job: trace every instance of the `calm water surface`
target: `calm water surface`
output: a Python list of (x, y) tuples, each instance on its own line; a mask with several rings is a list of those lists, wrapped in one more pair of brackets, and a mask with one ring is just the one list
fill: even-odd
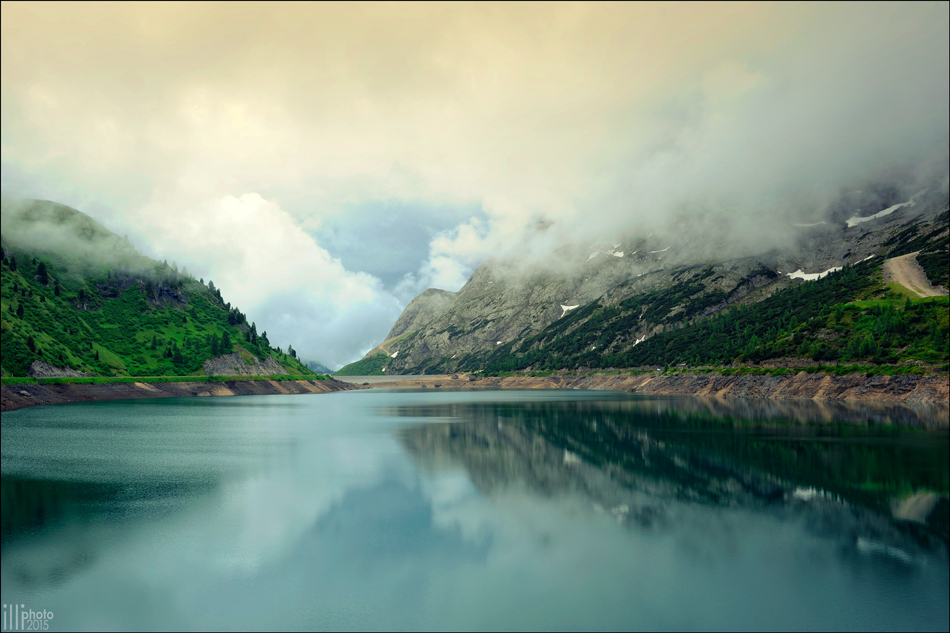
[[(597, 392), (426, 392), (358, 391), (325, 395), (174, 399), (41, 407), (2, 414), (2, 601), (54, 612), (48, 630), (96, 629), (948, 629), (948, 433), (921, 424), (918, 413), (823, 409), (811, 404), (746, 403), (726, 406), (702, 400), (649, 398)], [(905, 413), (916, 427), (889, 424)]]

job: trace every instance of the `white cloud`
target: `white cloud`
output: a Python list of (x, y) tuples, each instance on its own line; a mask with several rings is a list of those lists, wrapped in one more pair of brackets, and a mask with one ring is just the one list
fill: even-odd
[[(342, 351), (339, 339), (354, 336), (353, 325), (391, 316), (397, 303), (382, 287), (378, 279), (368, 274), (348, 271), (324, 249), (280, 206), (256, 193), (247, 193), (240, 196), (225, 196), (207, 203), (153, 202), (142, 208), (140, 222), (150, 229), (150, 239), (155, 249), (200, 275), (215, 282), (227, 300), (244, 310), (251, 320), (267, 315), (258, 329), (268, 329), (270, 341), (276, 345), (292, 344), (305, 356), (336, 364), (348, 361), (354, 352)], [(379, 328), (368, 327), (368, 331), (376, 335)]]
[[(393, 291), (403, 304), (410, 289), (433, 285), (455, 290), (484, 258), (515, 253), (527, 258), (570, 240), (620, 239), (630, 228), (679, 220), (762, 247), (773, 227), (789, 225), (806, 210), (811, 222), (822, 204), (847, 182), (946, 159), (950, 97), (947, 4), (754, 4), (670, 6), (646, 4), (440, 6), (338, 8), (322, 4), (249, 5), (239, 13), (218, 5), (63, 5), (53, 14), (41, 3), (2, 4), (2, 146), (4, 194), (51, 198), (68, 191), (66, 202), (84, 210), (102, 206), (113, 209), (110, 225), (135, 236), (147, 230), (152, 249), (214, 279), (244, 311), (263, 309), (276, 297), (298, 296), (331, 323), (362, 323), (371, 331), (385, 330), (393, 298), (374, 278), (349, 271), (308, 236), (326, 218), (368, 201), (421, 202), (428, 205), (481, 205), (486, 219), (461, 221), (453, 230), (434, 235), (420, 268)], [(291, 191), (294, 203), (276, 203)], [(360, 310), (381, 322), (363, 321)]]

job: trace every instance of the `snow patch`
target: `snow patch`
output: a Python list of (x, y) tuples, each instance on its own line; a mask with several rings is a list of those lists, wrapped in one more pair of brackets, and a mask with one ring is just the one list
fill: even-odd
[(578, 305), (574, 305), (570, 306), (564, 305), (563, 304), (559, 306), (562, 308), (562, 313), (561, 317), (563, 317), (567, 312), (576, 308), (580, 306)]
[(394, 351), (390, 356), (392, 358), (396, 358), (398, 353), (398, 351)]
[(806, 273), (801, 269), (791, 273), (785, 273), (791, 278), (799, 278), (805, 281), (811, 281), (816, 280), (835, 272), (840, 271), (843, 267), (835, 267), (819, 273), (811, 273), (813, 274)]
[(624, 252), (612, 249), (608, 250), (602, 250), (598, 249), (589, 255), (588, 261), (596, 257), (600, 254), (603, 254), (620, 258), (624, 257)]
[(823, 221), (820, 222), (803, 224), (793, 224), (794, 227), (803, 228), (807, 228), (822, 225), (827, 224), (827, 222)]
[(644, 336), (636, 339), (633, 345), (634, 346), (635, 346), (646, 340), (646, 336)]
[(651, 254), (658, 253), (666, 252), (671, 247), (668, 247), (662, 250), (650, 251)]
[(915, 206), (915, 198), (928, 190), (924, 189), (913, 195), (907, 202), (894, 205), (875, 214), (865, 217), (854, 216), (846, 221), (849, 228), (861, 223), (889, 215), (890, 214), (905, 206)]
[(496, 345), (501, 345), (502, 343), (502, 341), (496, 341)]

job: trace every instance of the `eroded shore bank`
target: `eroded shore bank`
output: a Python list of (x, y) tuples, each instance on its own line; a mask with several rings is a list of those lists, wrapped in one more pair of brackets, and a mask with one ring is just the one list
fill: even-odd
[(916, 375), (870, 376), (859, 374), (836, 376), (819, 373), (800, 372), (796, 375), (770, 376), (725, 376), (718, 374), (609, 374), (599, 373), (572, 375), (487, 377), (471, 379), (469, 375), (404, 377), (391, 381), (374, 381), (370, 386), (374, 388), (442, 388), (534, 389), (578, 389), (623, 391), (652, 395), (690, 396), (738, 398), (802, 399), (875, 402), (912, 405), (950, 405), (950, 375), (920, 376)]
[(802, 372), (796, 375), (774, 376), (725, 376), (718, 374), (692, 374), (640, 375), (595, 373), (573, 375), (485, 377), (473, 377), (469, 375), (401, 376), (393, 380), (374, 379), (367, 385), (360, 377), (348, 377), (344, 380), (240, 380), (216, 382), (120, 383), (29, 384), (3, 385), (0, 394), (0, 411), (8, 411), (30, 406), (85, 401), (169, 397), (326, 393), (337, 391), (372, 388), (418, 389), (423, 388), (461, 389), (571, 389), (621, 391), (647, 395), (694, 396), (724, 400), (739, 399), (802, 400), (906, 406), (950, 411), (950, 377), (943, 375), (866, 376), (858, 374), (838, 376)]
[(174, 397), (290, 394), (322, 393), (358, 389), (358, 385), (332, 380), (239, 380), (216, 382), (163, 382), (45, 384), (26, 384), (4, 385), (0, 389), (0, 411), (4, 412), (31, 406), (87, 401)]

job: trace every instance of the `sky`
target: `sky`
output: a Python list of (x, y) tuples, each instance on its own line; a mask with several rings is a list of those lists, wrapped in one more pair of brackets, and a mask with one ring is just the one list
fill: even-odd
[(291, 344), (304, 356), (338, 368), (380, 343), (408, 301), (428, 286), (457, 291), (485, 258), (509, 255), (540, 257), (562, 243), (609, 238), (692, 218), (753, 244), (761, 244), (777, 221), (818, 219), (847, 188), (890, 176), (945, 178), (950, 127), (950, 23), (947, 2), (806, 4), (711, 3), (547, 4), (68, 3), (2, 2), (0, 57), (0, 185), (4, 196), (49, 199), (76, 207), (135, 243), (145, 254), (177, 263), (216, 285), (280, 346)]

